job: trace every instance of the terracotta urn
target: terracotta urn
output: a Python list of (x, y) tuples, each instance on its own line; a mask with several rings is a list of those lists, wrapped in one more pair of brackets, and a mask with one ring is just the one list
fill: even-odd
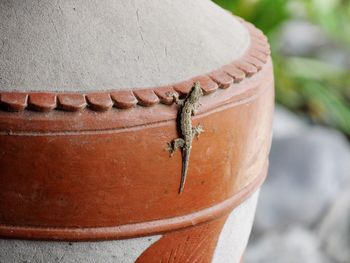
[[(272, 114), (274, 105), (273, 73), (268, 42), (262, 32), (249, 23), (225, 11), (208, 0), (148, 0), (121, 0), (89, 1), (67, 0), (54, 1), (44, 0), (0, 1), (0, 262), (123, 262), (196, 262), (233, 263), (241, 261), (249, 237), (260, 187), (266, 177), (271, 139)], [(175, 145), (180, 148), (173, 152)]]

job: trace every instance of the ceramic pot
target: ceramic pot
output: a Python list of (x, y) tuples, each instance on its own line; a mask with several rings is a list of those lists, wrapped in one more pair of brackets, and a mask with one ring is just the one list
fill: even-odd
[[(246, 246), (253, 220), (259, 189), (266, 176), (271, 138), (271, 127), (274, 98), (272, 66), (267, 38), (252, 25), (226, 12), (209, 1), (99, 1), (19, 1), (0, 1), (0, 107), (0, 237), (0, 262), (126, 262), (239, 262)], [(168, 143), (183, 135), (179, 131), (179, 107), (170, 94), (176, 93), (183, 99), (198, 80), (203, 93), (196, 114), (190, 119), (194, 126), (199, 124), (205, 128), (199, 139), (193, 139), (185, 189), (179, 193), (183, 162), (181, 150), (170, 156), (167, 149)]]

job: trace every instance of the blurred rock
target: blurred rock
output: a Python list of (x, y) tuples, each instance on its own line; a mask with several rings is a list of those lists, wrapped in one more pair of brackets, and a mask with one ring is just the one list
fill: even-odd
[(301, 228), (294, 228), (283, 234), (273, 233), (267, 234), (260, 240), (248, 248), (245, 254), (244, 262), (247, 263), (326, 263), (331, 262), (322, 253), (319, 249), (319, 245), (315, 236), (310, 232)]
[(338, 193), (345, 185), (349, 184), (350, 168), (350, 147), (346, 138), (338, 132), (333, 130), (314, 126), (303, 126), (283, 110), (281, 111), (278, 107), (275, 122), (275, 129), (282, 131), (276, 127), (292, 127), (285, 129), (291, 133), (285, 132), (275, 133), (272, 146), (270, 158), (270, 169), (269, 176), (262, 190), (258, 206), (253, 234), (253, 238), (269, 230), (282, 229), (292, 224), (300, 224), (306, 226), (311, 226), (317, 223), (322, 214), (336, 198)]
[(350, 50), (348, 46), (340, 44), (337, 40), (330, 38), (328, 34), (321, 27), (304, 20), (299, 19), (295, 19), (286, 22), (282, 27), (278, 43), (279, 43), (279, 50), (284, 54), (288, 56), (301, 56), (310, 57), (310, 55), (314, 56), (326, 63), (343, 68), (350, 68)]
[(301, 20), (292, 20), (285, 23), (281, 31), (282, 33), (280, 39), (280, 47), (281, 51), (287, 55), (300, 56), (308, 55), (329, 42), (326, 35), (318, 26), (314, 25), (307, 21)]
[(332, 258), (336, 260), (341, 263), (350, 263), (350, 187), (339, 197), (332, 208), (327, 216), (325, 217), (320, 226), (319, 235), (321, 241), (322, 249)]
[(342, 68), (346, 68), (350, 69), (350, 51), (349, 47), (345, 48), (340, 47), (335, 45), (330, 45), (325, 47), (318, 50), (316, 56), (321, 60), (329, 64)]
[(280, 106), (276, 106), (274, 117), (273, 130), (273, 135), (274, 139), (279, 139), (297, 135), (304, 131), (304, 130), (308, 128), (307, 122), (297, 115)]

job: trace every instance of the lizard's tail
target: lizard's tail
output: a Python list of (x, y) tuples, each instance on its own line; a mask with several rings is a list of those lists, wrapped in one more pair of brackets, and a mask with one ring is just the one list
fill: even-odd
[(188, 149), (183, 149), (183, 163), (182, 168), (181, 181), (179, 191), (179, 193), (182, 193), (185, 185), (188, 169), (189, 164), (190, 150)]

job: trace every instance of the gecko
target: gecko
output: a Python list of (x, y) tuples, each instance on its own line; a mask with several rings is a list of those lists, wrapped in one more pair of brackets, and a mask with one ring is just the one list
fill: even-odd
[(172, 97), (175, 103), (181, 106), (178, 116), (178, 125), (179, 125), (178, 129), (182, 137), (174, 140), (168, 143), (168, 150), (171, 156), (175, 153), (177, 149), (181, 148), (182, 152), (182, 162), (181, 181), (179, 191), (181, 194), (185, 185), (188, 169), (190, 156), (192, 145), (193, 140), (195, 136), (199, 139), (199, 136), (204, 130), (202, 126), (200, 125), (193, 127), (192, 124), (192, 116), (196, 114), (199, 106), (199, 100), (203, 93), (199, 81), (195, 82), (190, 91), (184, 100), (180, 100), (178, 93), (172, 92), (167, 95)]

